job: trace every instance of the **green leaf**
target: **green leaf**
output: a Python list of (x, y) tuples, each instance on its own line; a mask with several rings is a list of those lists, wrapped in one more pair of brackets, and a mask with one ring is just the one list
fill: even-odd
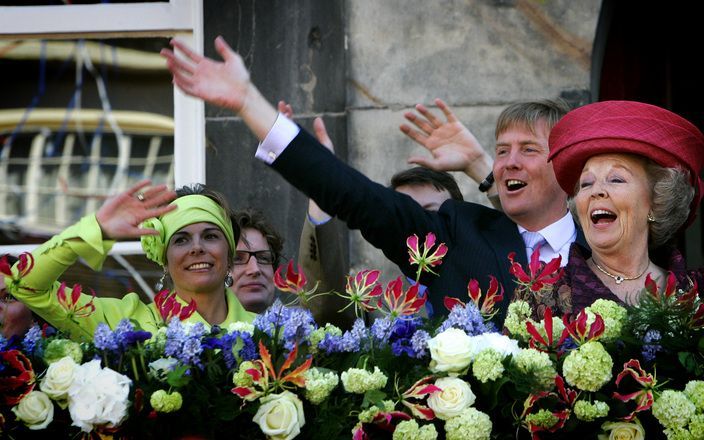
[(216, 418), (223, 421), (227, 421), (232, 420), (240, 414), (239, 407), (239, 399), (234, 395), (224, 395), (220, 396), (217, 396), (212, 400), (213, 412)]
[(184, 365), (179, 365), (167, 374), (167, 383), (171, 386), (177, 388), (183, 387), (189, 384), (192, 379), (192, 377), (185, 374), (189, 367)]
[(383, 408), (383, 401), (387, 396), (385, 392), (381, 390), (370, 390), (365, 393), (362, 405), (363, 408), (367, 408), (372, 405), (379, 406), (377, 407)]

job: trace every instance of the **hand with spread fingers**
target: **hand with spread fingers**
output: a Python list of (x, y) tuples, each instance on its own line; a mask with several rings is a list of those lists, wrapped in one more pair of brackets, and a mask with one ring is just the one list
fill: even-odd
[(107, 199), (95, 215), (105, 237), (112, 239), (138, 238), (144, 235), (158, 234), (155, 230), (139, 228), (140, 224), (147, 219), (160, 216), (165, 213), (176, 209), (176, 205), (168, 205), (176, 196), (175, 192), (168, 189), (166, 185), (149, 186), (150, 180), (142, 180), (127, 190)]
[(486, 153), (477, 139), (457, 118), (444, 101), (436, 98), (435, 103), (445, 116), (446, 121), (444, 122), (433, 114), (429, 109), (421, 104), (416, 105), (417, 114), (413, 112), (407, 112), (403, 115), (413, 126), (406, 124), (400, 126), (401, 131), (409, 137), (427, 149), (432, 155), (431, 157), (421, 156), (411, 156), (407, 162), (423, 166), (438, 171), (463, 171), (478, 183), (491, 171), (492, 161), (491, 157)]

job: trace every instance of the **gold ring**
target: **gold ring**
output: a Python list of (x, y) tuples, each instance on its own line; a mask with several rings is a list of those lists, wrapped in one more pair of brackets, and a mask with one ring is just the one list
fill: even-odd
[(143, 194), (142, 193), (138, 193), (136, 196), (136, 197), (140, 202), (144, 202), (145, 200), (145, 198)]

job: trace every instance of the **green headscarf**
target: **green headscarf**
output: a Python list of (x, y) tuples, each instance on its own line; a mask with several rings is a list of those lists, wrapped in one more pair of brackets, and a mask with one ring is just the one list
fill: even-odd
[(228, 242), (231, 254), (234, 254), (236, 247), (235, 239), (231, 220), (222, 207), (209, 197), (202, 195), (187, 195), (176, 199), (171, 203), (176, 205), (177, 209), (169, 212), (158, 218), (151, 218), (142, 223), (142, 227), (158, 230), (159, 235), (145, 235), (141, 237), (141, 245), (148, 258), (164, 267), (166, 260), (166, 249), (171, 237), (182, 228), (195, 223), (206, 222), (214, 224), (224, 233)]

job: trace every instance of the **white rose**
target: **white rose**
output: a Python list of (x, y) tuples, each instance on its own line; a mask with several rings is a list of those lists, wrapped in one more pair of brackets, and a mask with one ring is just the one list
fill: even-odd
[(128, 403), (128, 397), (131, 379), (108, 368), (101, 369), (99, 360), (94, 360), (76, 368), (74, 379), (68, 393), (69, 412), (74, 426), (78, 426), (85, 432), (91, 432), (96, 425), (109, 424), (113, 426), (119, 425), (127, 415)]
[(54, 407), (48, 395), (40, 391), (32, 391), (24, 397), (12, 410), (18, 419), (22, 421), (30, 430), (40, 430), (45, 428), (53, 421)]
[(495, 332), (493, 333), (486, 333), (470, 337), (472, 357), (473, 358), (482, 351), (487, 348), (492, 348), (498, 352), (504, 357), (517, 354), (520, 350), (518, 342), (504, 335)]
[(68, 390), (73, 382), (74, 372), (78, 366), (71, 356), (66, 356), (50, 364), (40, 385), (42, 391), (48, 395), (51, 399), (56, 400), (58, 405), (65, 410), (67, 404)]
[(472, 359), (472, 354), (471, 339), (464, 331), (454, 328), (450, 328), (430, 339), (427, 342), (431, 357), (430, 368), (432, 372), (446, 372), (457, 373), (467, 369)]
[(460, 414), (465, 408), (469, 407), (475, 402), (476, 398), (468, 383), (460, 379), (452, 377), (446, 377), (436, 380), (435, 385), (441, 389), (441, 391), (436, 391), (429, 396), (427, 401), (430, 408), (434, 411), (436, 416), (444, 421)]
[(599, 440), (645, 440), (645, 432), (641, 424), (637, 422), (607, 422), (602, 425), (601, 429), (607, 433), (608, 435), (601, 434), (598, 436)]
[(271, 439), (278, 440), (288, 440), (294, 438), (300, 433), (300, 428), (305, 425), (305, 421), (302, 403), (296, 395), (288, 391), (285, 391), (279, 394), (271, 394), (260, 399), (261, 405), (254, 416), (253, 421), (259, 424), (261, 431)]

